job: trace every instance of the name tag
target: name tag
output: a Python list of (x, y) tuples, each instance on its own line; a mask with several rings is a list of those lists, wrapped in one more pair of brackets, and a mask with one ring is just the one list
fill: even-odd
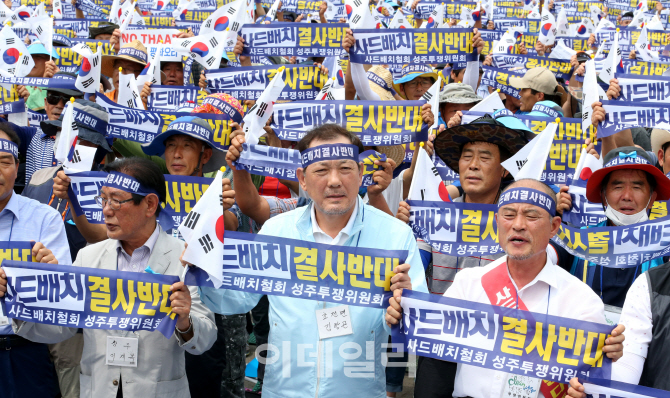
[(9, 325), (9, 321), (8, 317), (5, 316), (2, 306), (0, 304), (0, 326), (4, 326)]
[(137, 367), (138, 357), (138, 343), (139, 339), (135, 337), (123, 337), (107, 336), (106, 363), (107, 365), (116, 366)]
[(611, 326), (618, 325), (621, 314), (622, 308), (610, 305), (605, 305), (605, 308), (604, 308), (606, 323)]
[(317, 324), (318, 325), (319, 337), (322, 340), (335, 337), (353, 334), (353, 327), (350, 316), (350, 311), (348, 305), (339, 306), (316, 310)]
[(541, 383), (541, 379), (526, 376), (511, 374), (507, 374), (504, 379), (504, 389), (501, 398), (508, 398), (512, 397), (523, 398), (534, 398), (538, 397)]

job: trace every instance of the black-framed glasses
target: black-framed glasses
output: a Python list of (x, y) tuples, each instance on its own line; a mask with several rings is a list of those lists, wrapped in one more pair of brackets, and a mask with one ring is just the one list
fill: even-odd
[[(62, 100), (65, 105), (73, 96), (63, 94), (47, 91), (46, 100), (50, 105), (56, 105)], [(81, 96), (74, 96), (76, 98), (81, 98)]]
[(115, 211), (120, 210), (122, 204), (129, 202), (133, 200), (132, 198), (126, 200), (120, 201), (114, 198), (110, 199), (103, 198), (102, 196), (95, 196), (94, 199), (97, 204), (102, 208), (104, 209), (107, 204), (109, 204), (110, 208)]

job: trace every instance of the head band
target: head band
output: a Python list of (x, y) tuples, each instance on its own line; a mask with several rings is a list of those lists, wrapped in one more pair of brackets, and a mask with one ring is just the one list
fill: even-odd
[(146, 196), (150, 194), (156, 194), (160, 199), (160, 195), (154, 190), (144, 186), (134, 178), (126, 174), (114, 171), (111, 171), (108, 175), (102, 186), (119, 189), (123, 191), (142, 196)]
[(359, 162), (358, 156), (359, 154), (358, 147), (351, 144), (327, 144), (306, 149), (305, 151), (301, 152), (302, 167), (304, 168), (313, 163), (329, 160), (346, 159), (350, 159), (357, 163)]
[(556, 206), (555, 199), (543, 192), (534, 189), (523, 187), (509, 189), (502, 193), (499, 199), (498, 205), (498, 209), (507, 204), (516, 203), (525, 203), (537, 206), (545, 210), (553, 217), (556, 215)]
[(367, 150), (359, 155), (359, 161), (363, 163), (363, 180), (361, 186), (368, 186), (377, 184), (372, 180), (372, 176), (375, 171), (384, 169), (383, 167), (374, 163), (377, 159), (382, 162), (387, 162), (387, 154), (382, 154), (374, 150)]
[(4, 152), (13, 155), (15, 159), (18, 159), (18, 152), (19, 154), (18, 146), (12, 141), (4, 139), (0, 139), (0, 152)]

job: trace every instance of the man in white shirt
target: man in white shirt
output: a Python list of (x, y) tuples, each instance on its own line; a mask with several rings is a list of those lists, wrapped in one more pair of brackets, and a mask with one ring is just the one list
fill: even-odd
[[(504, 297), (503, 305), (529, 311), (593, 322), (605, 323), (603, 303), (593, 291), (564, 270), (554, 264), (545, 252), (550, 239), (558, 232), (561, 220), (557, 215), (553, 191), (542, 182), (526, 179), (510, 184), (500, 196), (497, 218), (499, 244), (507, 255), (484, 267), (466, 269), (459, 272), (450, 288), (443, 295), (447, 297), (501, 306), (489, 298)], [(513, 375), (498, 371), (459, 363), (453, 397), (486, 397), (497, 398), (503, 395), (505, 386)], [(603, 350), (609, 358), (616, 360), (621, 356), (624, 327), (620, 325), (612, 332), (612, 336), (606, 340)], [(567, 386), (555, 383), (538, 381), (539, 397), (564, 396)], [(401, 316), (400, 293), (395, 293), (387, 310), (386, 320), (390, 324), (396, 324)], [(525, 191), (529, 200), (521, 200)], [(532, 197), (543, 198), (533, 202)], [(518, 190), (518, 195), (508, 195)]]

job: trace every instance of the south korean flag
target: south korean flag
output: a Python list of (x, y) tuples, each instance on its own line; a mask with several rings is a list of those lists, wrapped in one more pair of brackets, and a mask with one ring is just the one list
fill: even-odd
[(0, 23), (4, 23), (6, 20), (10, 19), (13, 14), (13, 13), (10, 8), (7, 7), (4, 3), (5, 2), (0, 2)]
[(80, 91), (87, 93), (94, 93), (98, 91), (99, 87), (101, 72), (101, 46), (97, 46), (97, 53), (92, 53), (89, 46), (83, 43), (79, 43), (72, 48), (73, 51), (81, 56), (81, 62), (80, 67), (77, 73), (77, 77), (75, 85)]
[(196, 36), (195, 37), (180, 39), (173, 39), (173, 48), (179, 53), (184, 53), (188, 55), (207, 69), (218, 69), (225, 48), (224, 43), (217, 31), (209, 34)]
[(222, 172), (218, 171), (213, 181), (203, 195), (180, 225), (178, 229), (188, 245), (182, 256), (183, 261), (195, 265), (207, 273), (215, 287), (219, 288), (223, 282), (222, 268), (223, 254), (224, 226), (222, 190)]
[(24, 77), (31, 72), (35, 64), (26, 47), (23, 41), (16, 35), (11, 27), (5, 26), (0, 32), (0, 54), (3, 54), (0, 58), (0, 69), (12, 76), (19, 77)]
[(143, 109), (142, 103), (140, 99), (140, 95), (134, 74), (130, 73), (129, 74), (119, 73), (119, 85), (118, 104), (133, 109)]
[(63, 13), (62, 4), (61, 0), (54, 0), (53, 3), (53, 14), (52, 14), (55, 19), (63, 19)]
[(278, 70), (276, 74), (255, 103), (246, 113), (243, 120), (243, 130), (245, 134), (245, 140), (248, 145), (258, 145), (259, 139), (265, 132), (263, 128), (273, 112), (273, 106), (279, 96), (285, 87), (284, 73), (285, 67), (281, 66)]

